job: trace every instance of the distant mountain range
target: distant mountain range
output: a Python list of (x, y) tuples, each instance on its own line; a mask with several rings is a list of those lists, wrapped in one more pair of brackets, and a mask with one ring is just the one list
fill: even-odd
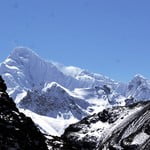
[(50, 62), (43, 59), (30, 49), (22, 47), (18, 47), (13, 50), (11, 54), (7, 57), (5, 61), (0, 64), (0, 73), (6, 82), (8, 87), (7, 91), (10, 96), (14, 98), (15, 102), (21, 111), (32, 118), (35, 123), (39, 126), (44, 133), (55, 135), (61, 135), (69, 124), (74, 123), (89, 115), (102, 110), (105, 108), (110, 108), (113, 106), (122, 106), (131, 104), (137, 102), (142, 101), (146, 101), (150, 99), (150, 80), (146, 79), (141, 75), (137, 75), (128, 83), (124, 83), (115, 81), (107, 77), (100, 74), (91, 73), (86, 70), (71, 66), (66, 66), (55, 63)]

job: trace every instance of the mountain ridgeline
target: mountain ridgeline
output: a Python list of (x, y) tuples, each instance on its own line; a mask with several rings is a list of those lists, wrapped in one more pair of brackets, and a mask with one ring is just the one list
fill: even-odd
[[(11, 54), (7, 57), (5, 61), (0, 64), (0, 73), (3, 77), (7, 84), (8, 88), (7, 92), (14, 98), (16, 103), (19, 103), (20, 99), (25, 96), (25, 93), (29, 90), (40, 89), (52, 82), (55, 82), (68, 90), (73, 91), (76, 89), (82, 89), (87, 88), (92, 89), (96, 87), (100, 89), (105, 85), (110, 88), (111, 95), (109, 101), (113, 103), (113, 102), (117, 101), (117, 97), (120, 96), (127, 98), (133, 97), (137, 101), (142, 100), (146, 100), (150, 98), (150, 81), (142, 76), (137, 74), (129, 83), (124, 83), (115, 81), (107, 77), (100, 74), (92, 73), (80, 68), (71, 66), (65, 66), (47, 61), (43, 59), (30, 49), (22, 47), (18, 47), (13, 50)], [(100, 96), (104, 93), (100, 93)]]

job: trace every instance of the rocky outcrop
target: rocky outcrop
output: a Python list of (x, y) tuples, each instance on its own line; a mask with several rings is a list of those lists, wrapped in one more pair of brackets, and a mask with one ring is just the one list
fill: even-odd
[(36, 90), (28, 91), (26, 96), (22, 99), (18, 105), (19, 105), (19, 107), (24, 109), (28, 109), (40, 115), (42, 115), (54, 118), (60, 117), (60, 116), (64, 118), (65, 119), (69, 119), (72, 117), (76, 118), (76, 119), (80, 120), (86, 116), (88, 115), (87, 108), (89, 105), (90, 104), (83, 99), (80, 99), (76, 97), (71, 95), (72, 93), (68, 90), (64, 88), (60, 85), (58, 83), (52, 82), (46, 86), (41, 90)]
[(97, 114), (92, 115), (85, 118), (79, 122), (75, 124), (70, 125), (65, 131), (61, 138), (57, 138), (55, 137), (50, 140), (49, 144), (52, 145), (53, 149), (58, 148), (56, 149), (65, 150), (101, 150), (149, 150), (150, 144), (150, 102), (140, 102), (142, 103), (137, 103), (129, 106), (121, 107), (116, 107), (107, 109)]
[(22, 113), (20, 113), (16, 107), (15, 103), (13, 102), (12, 98), (10, 98), (6, 92), (7, 87), (6, 86), (1, 76), (0, 77), (0, 149), (3, 150), (46, 150), (48, 149), (46, 144), (45, 142), (45, 138), (29, 117), (27, 117)]

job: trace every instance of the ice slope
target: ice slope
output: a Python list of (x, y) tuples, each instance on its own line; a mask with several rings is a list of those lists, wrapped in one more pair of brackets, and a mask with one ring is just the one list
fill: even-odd
[(75, 123), (76, 122), (80, 120), (78, 120), (73, 117), (69, 118), (70, 119), (65, 119), (62, 117), (60, 117), (54, 118), (41, 115), (38, 114), (26, 109), (20, 109), (20, 111), (24, 113), (26, 116), (31, 117), (35, 124), (38, 126), (42, 133), (55, 136), (61, 136), (64, 132), (65, 128), (66, 128), (71, 124)]

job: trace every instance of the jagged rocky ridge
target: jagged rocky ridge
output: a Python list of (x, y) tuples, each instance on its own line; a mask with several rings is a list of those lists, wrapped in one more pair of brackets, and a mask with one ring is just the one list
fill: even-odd
[(16, 107), (16, 105), (13, 100), (14, 99), (10, 98), (6, 92), (7, 87), (6, 86), (3, 79), (2, 79), (0, 75), (0, 149), (3, 150), (46, 150), (48, 149), (46, 143), (45, 144), (46, 139), (35, 125), (31, 119), (32, 118), (27, 117), (22, 113), (20, 113)]
[(75, 124), (70, 125), (65, 131), (61, 138), (55, 137), (51, 138), (51, 140), (49, 140), (49, 144), (51, 145), (52, 149), (56, 148), (60, 150), (80, 150), (78, 149), (85, 150), (149, 150), (150, 144), (150, 102), (141, 102), (128, 106), (120, 107), (120, 106), (112, 108), (106, 109), (101, 112), (85, 118), (79, 122)]
[(76, 98), (70, 95), (69, 94), (66, 90), (65, 88), (54, 82), (52, 82), (43, 89), (41, 91), (35, 90), (37, 91), (28, 91), (26, 96), (23, 98), (19, 104), (20, 109), (21, 108), (28, 109), (38, 114), (55, 118), (57, 118), (57, 116), (63, 117), (64, 119), (68, 119), (72, 117), (73, 116), (79, 120), (88, 115), (88, 114), (86, 111), (87, 107), (89, 106), (88, 102), (87, 102), (82, 99)]

